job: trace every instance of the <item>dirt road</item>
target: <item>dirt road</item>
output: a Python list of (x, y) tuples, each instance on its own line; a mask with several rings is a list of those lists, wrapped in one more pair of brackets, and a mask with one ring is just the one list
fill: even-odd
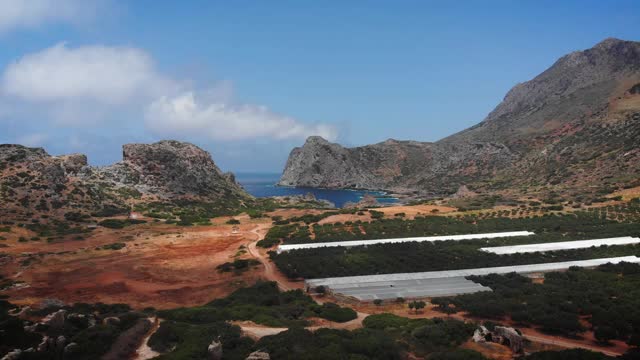
[(271, 226), (271, 224), (259, 224), (249, 231), (255, 235), (255, 239), (246, 245), (248, 251), (251, 256), (260, 261), (263, 266), (265, 279), (271, 281), (275, 281), (281, 290), (286, 291), (297, 289), (301, 289), (305, 286), (300, 282), (294, 282), (290, 280), (276, 269), (265, 250), (258, 249), (257, 242), (263, 239)]
[(608, 356), (616, 357), (622, 355), (624, 352), (614, 351), (614, 350), (599, 346), (593, 346), (580, 341), (576, 341), (569, 339), (552, 336), (551, 335), (535, 334), (536, 335), (531, 334), (531, 329), (519, 329), (522, 331), (525, 338), (532, 342), (540, 343), (544, 344), (557, 346), (569, 349), (574, 348), (579, 348), (602, 353)]
[(133, 360), (146, 360), (151, 359), (160, 355), (161, 354), (153, 350), (149, 347), (148, 342), (151, 336), (156, 332), (160, 325), (161, 320), (156, 317), (148, 319), (155, 324), (143, 340), (132, 359)]

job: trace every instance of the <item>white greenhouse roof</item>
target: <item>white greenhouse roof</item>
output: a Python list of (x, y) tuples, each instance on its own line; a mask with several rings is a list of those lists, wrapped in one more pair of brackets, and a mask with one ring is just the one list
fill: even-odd
[(525, 253), (538, 252), (555, 251), (575, 249), (579, 249), (602, 246), (623, 245), (635, 244), (640, 243), (640, 238), (628, 237), (620, 237), (616, 238), (612, 238), (587, 240), (546, 243), (533, 244), (510, 246), (488, 247), (479, 249), (483, 251), (500, 255), (508, 254)]
[(616, 264), (621, 262), (640, 263), (640, 258), (633, 256), (627, 256), (625, 257), (605, 258), (563, 262), (510, 266), (455, 270), (424, 272), (372, 275), (328, 278), (320, 279), (310, 279), (306, 280), (306, 284), (311, 287), (322, 286), (326, 286), (333, 289), (342, 285), (361, 284), (383, 282), (392, 282), (410, 280), (418, 280), (463, 277), (477, 275), (502, 274), (514, 272), (519, 273), (525, 273), (546, 272), (564, 270), (574, 266), (581, 267), (594, 267), (609, 263)]
[(463, 277), (455, 277), (451, 278), (410, 280), (378, 282), (338, 285), (330, 287), (333, 292), (352, 297), (364, 301), (368, 301), (380, 299), (412, 298), (450, 296), (479, 292), (480, 291), (492, 291), (490, 288), (466, 279)]
[(298, 244), (279, 245), (277, 251), (279, 253), (293, 250), (329, 247), (345, 247), (362, 246), (391, 243), (418, 242), (429, 242), (453, 240), (453, 241), (510, 237), (527, 236), (534, 235), (534, 232), (524, 231), (514, 231), (510, 232), (491, 233), (477, 234), (449, 235), (422, 237), (394, 238), (387, 239), (365, 240), (344, 241), (336, 242), (325, 242)]

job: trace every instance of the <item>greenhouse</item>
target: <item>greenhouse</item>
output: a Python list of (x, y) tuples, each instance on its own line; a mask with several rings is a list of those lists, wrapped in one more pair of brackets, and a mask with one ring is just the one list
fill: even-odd
[(627, 245), (636, 244), (640, 243), (640, 238), (630, 237), (619, 237), (617, 238), (613, 238), (586, 240), (560, 242), (520, 245), (510, 246), (490, 247), (480, 248), (481, 251), (492, 253), (500, 255), (523, 253), (539, 252), (556, 251), (576, 249), (604, 246)]
[(302, 244), (296, 244), (282, 245), (278, 246), (277, 252), (279, 253), (293, 250), (329, 247), (345, 247), (362, 246), (382, 244), (393, 243), (416, 242), (456, 241), (464, 240), (485, 239), (508, 237), (517, 237), (534, 235), (534, 232), (524, 231), (514, 231), (510, 232), (489, 233), (479, 234), (447, 235), (438, 236), (420, 237), (397, 238), (369, 240), (360, 240), (333, 242), (308, 243)]
[(305, 288), (309, 290), (322, 286), (334, 293), (353, 297), (360, 300), (390, 299), (400, 297), (408, 298), (448, 296), (492, 290), (465, 278), (474, 275), (479, 276), (492, 274), (519, 273), (534, 273), (566, 270), (572, 267), (594, 267), (609, 263), (616, 264), (621, 262), (640, 263), (640, 258), (633, 256), (605, 258), (574, 261), (511, 266), (439, 271), (412, 273), (404, 273), (313, 279), (305, 280)]

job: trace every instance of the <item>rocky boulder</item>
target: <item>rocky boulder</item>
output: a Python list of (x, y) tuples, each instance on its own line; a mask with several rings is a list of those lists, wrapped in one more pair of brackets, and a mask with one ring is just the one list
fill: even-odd
[(213, 161), (209, 153), (190, 143), (166, 140), (151, 144), (127, 144), (123, 146), (123, 160), (116, 164), (100, 169), (100, 173), (106, 178), (110, 178), (121, 184), (133, 186), (143, 193), (151, 193), (165, 198), (188, 197), (201, 198), (207, 200), (219, 200), (226, 197), (233, 198), (248, 197), (247, 193), (236, 183), (233, 175), (223, 173)]
[(222, 343), (218, 340), (220, 339), (216, 339), (212, 341), (212, 343), (208, 346), (207, 351), (209, 360), (219, 360), (223, 358), (223, 350)]

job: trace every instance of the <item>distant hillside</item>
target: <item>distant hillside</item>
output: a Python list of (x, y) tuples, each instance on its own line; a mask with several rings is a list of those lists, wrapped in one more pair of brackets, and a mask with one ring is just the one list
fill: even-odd
[(460, 185), (468, 185), (472, 190), (559, 191), (578, 193), (586, 190), (603, 193), (619, 187), (640, 186), (640, 77), (640, 42), (607, 39), (590, 49), (569, 54), (561, 58), (547, 70), (533, 79), (517, 85), (509, 91), (502, 102), (479, 124), (434, 143), (390, 140), (377, 144), (353, 148), (345, 148), (316, 137), (309, 138), (303, 146), (292, 151), (280, 181), (282, 185), (310, 186), (314, 187), (383, 189), (422, 194), (452, 194)]
[(70, 212), (99, 215), (104, 214), (127, 213), (133, 203), (157, 201), (163, 202), (186, 201), (218, 202), (226, 204), (230, 207), (237, 206), (240, 202), (252, 198), (236, 183), (233, 174), (223, 174), (213, 161), (209, 153), (192, 144), (174, 141), (161, 141), (153, 144), (127, 144), (123, 146), (123, 161), (104, 167), (92, 167), (88, 165), (86, 156), (81, 154), (51, 156), (41, 148), (30, 148), (19, 145), (0, 144), (0, 198), (3, 204), (0, 208), (0, 217), (29, 218), (35, 213), (56, 217), (61, 217)]

